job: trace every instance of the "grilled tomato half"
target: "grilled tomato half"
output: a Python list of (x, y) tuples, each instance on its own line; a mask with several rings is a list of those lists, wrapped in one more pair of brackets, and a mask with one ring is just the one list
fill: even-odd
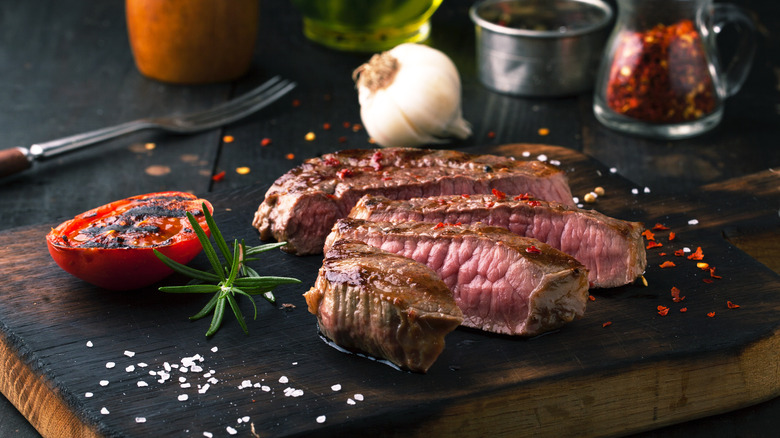
[(110, 203), (82, 213), (52, 229), (46, 238), (49, 251), (56, 263), (65, 271), (87, 282), (103, 288), (115, 290), (128, 290), (150, 285), (170, 275), (173, 271), (160, 261), (153, 253), (154, 248), (175, 261), (185, 264), (189, 262), (202, 251), (202, 247), (186, 215), (189, 211), (197, 220), (206, 233), (210, 235), (202, 209), (203, 204), (212, 213), (214, 207), (207, 201), (185, 192), (167, 191), (135, 196)]

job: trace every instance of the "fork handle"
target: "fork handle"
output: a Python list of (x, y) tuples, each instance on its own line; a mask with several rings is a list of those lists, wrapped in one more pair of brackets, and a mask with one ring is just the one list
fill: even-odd
[(0, 179), (9, 176), (19, 173), (31, 167), (32, 161), (26, 148), (18, 147), (0, 150)]

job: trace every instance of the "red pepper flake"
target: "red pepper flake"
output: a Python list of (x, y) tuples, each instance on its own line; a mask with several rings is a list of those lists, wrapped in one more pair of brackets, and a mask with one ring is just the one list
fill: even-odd
[(341, 136), (338, 138), (338, 142), (343, 144), (347, 142), (347, 137), (345, 136)]
[(538, 135), (543, 136), (547, 136), (550, 132), (551, 131), (547, 128), (539, 128), (538, 131)]
[(293, 99), (292, 101), (292, 105), (293, 107), (297, 107), (300, 106), (300, 102), (301, 103), (299, 99)]
[(296, 156), (292, 153), (287, 153), (289, 154), (286, 154), (285, 158), (289, 160), (293, 160), (295, 157)]
[(676, 266), (674, 262), (670, 261), (664, 261), (663, 263), (659, 265), (661, 269), (662, 268), (665, 268), (672, 267)]
[(711, 312), (707, 313), (707, 316), (711, 318), (715, 316), (715, 312)]
[(701, 247), (697, 247), (696, 251), (690, 255), (689, 254), (688, 259), (693, 260), (703, 260), (704, 256)]
[(650, 249), (663, 246), (664, 245), (660, 243), (655, 241), (650, 241), (646, 247), (646, 249)]
[(652, 241), (655, 240), (654, 237), (654, 233), (653, 233), (649, 230), (645, 230), (642, 234), (648, 241)]
[(736, 309), (740, 307), (739, 305), (734, 303), (730, 301), (727, 301), (727, 308), (732, 309)]
[(347, 129), (349, 129), (351, 127), (351, 123), (346, 121), (342, 123), (342, 126)]
[(212, 176), (212, 181), (218, 182), (223, 180), (226, 174), (226, 171), (222, 171)]
[(670, 308), (660, 305), (657, 307), (658, 314), (662, 316), (666, 316), (668, 313)]
[(685, 19), (675, 23), (661, 24), (642, 32), (626, 32), (622, 34), (614, 52), (613, 61), (609, 71), (605, 94), (607, 105), (619, 114), (636, 119), (656, 123), (678, 123), (703, 117), (713, 112), (717, 108), (718, 96), (709, 69), (705, 47), (701, 36), (692, 20)]
[(493, 195), (499, 200), (502, 200), (506, 198), (506, 194), (503, 192), (494, 188), (491, 190)]
[(676, 236), (677, 235), (673, 232), (670, 232), (668, 238), (669, 241), (671, 241), (675, 240)]
[(591, 295), (588, 295), (588, 299), (591, 301), (596, 301), (596, 300), (595, 296)]
[(324, 124), (323, 122), (322, 128), (327, 131), (331, 129), (331, 124), (326, 122)]
[(533, 245), (529, 246), (524, 250), (528, 253), (535, 254), (540, 254), (541, 252), (541, 250), (537, 248)]
[(491, 139), (495, 138), (496, 135), (494, 131), (489, 131), (487, 134), (487, 138)]
[(684, 300), (685, 296), (680, 297), (680, 291), (677, 287), (673, 287), (671, 288), (671, 292), (672, 300), (675, 302), (680, 302)]
[(222, 140), (223, 140), (224, 143), (231, 143), (234, 141), (234, 137), (231, 135), (225, 135)]
[(518, 200), (527, 201), (531, 199), (531, 196), (527, 193), (523, 193), (525, 194), (518, 195), (513, 198), (514, 200)]
[(670, 229), (664, 225), (660, 223), (656, 223), (652, 228), (653, 231), (662, 231)]
[(709, 268), (709, 267), (708, 263), (702, 262), (700, 262), (696, 264), (697, 268), (699, 268), (703, 270), (708, 270)]
[(354, 173), (352, 169), (348, 168), (343, 168), (336, 172), (339, 179), (343, 180), (346, 178), (354, 176)]
[(662, 257), (666, 256), (668, 254), (665, 252), (659, 252), (658, 255)]
[(361, 130), (362, 129), (362, 125), (356, 123), (352, 125), (352, 130), (353, 132), (357, 132)]
[(709, 284), (714, 282), (715, 281), (710, 278), (704, 278), (702, 281)]
[(264, 147), (270, 145), (272, 142), (270, 138), (262, 138), (260, 145)]
[(678, 310), (682, 313), (688, 312), (686, 311), (688, 310), (687, 307), (683, 307)]
[(680, 257), (684, 256), (685, 253), (683, 249), (679, 249), (674, 252), (674, 255)]
[(381, 163), (382, 157), (383, 159), (383, 155), (380, 151), (376, 151), (372, 156), (370, 162), (371, 160), (371, 165), (374, 170), (376, 171), (380, 171), (383, 167)]
[(613, 324), (612, 323), (611, 321), (607, 321), (603, 323), (602, 322), (602, 327), (604, 328), (609, 326)]
[(335, 157), (329, 156), (323, 160), (323, 163), (327, 166), (335, 167), (341, 165), (341, 162), (337, 159)]
[(710, 273), (710, 277), (716, 279), (722, 279), (722, 276), (716, 275), (715, 274), (716, 267), (710, 267), (709, 269)]

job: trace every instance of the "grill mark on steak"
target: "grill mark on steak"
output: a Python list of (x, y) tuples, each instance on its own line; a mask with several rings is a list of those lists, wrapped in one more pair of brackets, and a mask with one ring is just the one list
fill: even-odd
[(453, 298), (452, 293), (436, 274), (426, 266), (413, 260), (377, 249), (358, 242), (342, 240), (333, 244), (326, 254), (314, 286), (304, 294), (309, 312), (317, 316), (321, 333), (343, 348), (386, 359), (404, 369), (425, 373), (442, 352), (445, 345), (445, 335), (458, 327), (464, 318)]
[(481, 224), (463, 225), (441, 225), (419, 222), (398, 223), (374, 222), (346, 217), (337, 221), (325, 244), (326, 250), (341, 239), (357, 240), (380, 249), (411, 258), (425, 264), (436, 272), (453, 292), (456, 302), (465, 316), (463, 325), (501, 334), (532, 336), (557, 328), (583, 315), (587, 303), (588, 285), (586, 268), (569, 255), (535, 239), (518, 236), (504, 229)]
[(375, 221), (405, 222), (412, 221), (439, 223), (480, 223), (505, 228), (518, 235), (536, 238), (574, 257), (589, 270), (589, 281), (596, 287), (615, 287), (630, 283), (644, 273), (646, 266), (646, 253), (642, 236), (643, 227), (642, 223), (625, 221), (610, 217), (593, 210), (584, 210), (560, 204), (521, 197), (487, 195), (459, 196), (445, 196), (404, 200), (392, 200), (385, 197), (367, 195), (360, 200), (350, 213), (350, 217)]
[(365, 194), (380, 195), (395, 199), (403, 199), (452, 194), (489, 194), (494, 189), (510, 194), (530, 192), (537, 197), (574, 205), (565, 172), (551, 165), (537, 161), (519, 161), (503, 156), (469, 154), (457, 151), (397, 148), (386, 149), (346, 150), (309, 159), (280, 177), (268, 190), (253, 219), (253, 226), (259, 230), (261, 239), (268, 240), (286, 241), (285, 251), (300, 255), (321, 253), (324, 240), (337, 219), (345, 217), (358, 200)]

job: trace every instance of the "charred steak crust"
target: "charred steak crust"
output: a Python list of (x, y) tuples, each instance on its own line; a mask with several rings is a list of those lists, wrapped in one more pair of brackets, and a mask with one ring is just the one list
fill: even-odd
[(587, 269), (571, 256), (535, 239), (518, 236), (505, 229), (478, 224), (466, 225), (413, 222), (402, 223), (374, 222), (359, 219), (345, 218), (337, 221), (325, 244), (326, 251), (340, 239), (357, 240), (386, 251), (405, 256), (425, 264), (435, 271), (452, 291), (465, 319), (463, 325), (501, 334), (533, 336), (559, 327), (584, 315), (588, 292)]
[(401, 148), (346, 150), (309, 159), (280, 177), (268, 190), (253, 219), (253, 226), (258, 229), (262, 240), (274, 239), (287, 242), (286, 251), (300, 255), (321, 253), (324, 240), (336, 220), (346, 216), (359, 198), (366, 194), (380, 195), (395, 199), (453, 194), (489, 194), (494, 189), (510, 194), (531, 193), (541, 198), (574, 205), (565, 172), (551, 165), (537, 161), (517, 161), (510, 157), (482, 154), (470, 154), (457, 151)]
[(416, 372), (426, 372), (439, 356), (445, 345), (444, 337), (462, 323), (463, 317), (453, 298), (452, 293), (436, 274), (426, 266), (407, 258), (393, 254), (354, 241), (342, 240), (333, 244), (326, 254), (314, 286), (304, 295), (310, 312), (317, 316), (320, 332), (342, 348), (386, 359), (404, 369)]
[(646, 253), (642, 236), (643, 224), (612, 218), (593, 210), (584, 210), (554, 202), (543, 201), (527, 196), (504, 196), (500, 195), (444, 196), (403, 200), (393, 200), (385, 197), (368, 195), (360, 199), (350, 213), (350, 217), (375, 221), (405, 222), (416, 221), (439, 223), (481, 223), (505, 228), (518, 235), (536, 238), (574, 257), (588, 268), (590, 281), (594, 287), (615, 287), (630, 283), (644, 273), (646, 266)]

